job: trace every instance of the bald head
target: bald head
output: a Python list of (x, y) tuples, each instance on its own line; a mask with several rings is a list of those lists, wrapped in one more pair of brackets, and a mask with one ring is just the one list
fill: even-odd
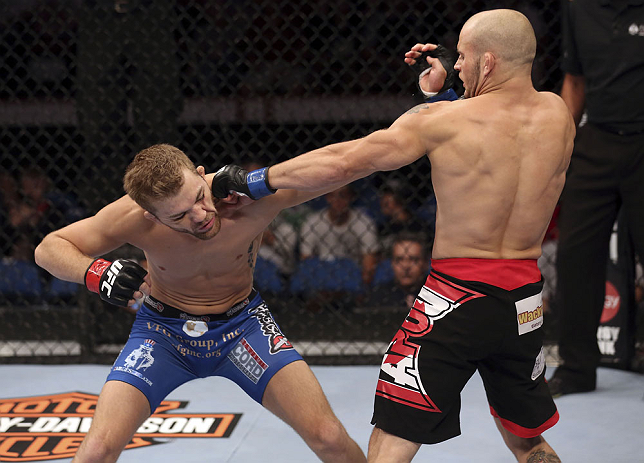
[(506, 9), (498, 9), (482, 12), (474, 15), (464, 25), (461, 34), (465, 36), (477, 54), (491, 52), (502, 61), (515, 66), (527, 65), (533, 62), (536, 52), (536, 39), (534, 31), (528, 19), (518, 11)]

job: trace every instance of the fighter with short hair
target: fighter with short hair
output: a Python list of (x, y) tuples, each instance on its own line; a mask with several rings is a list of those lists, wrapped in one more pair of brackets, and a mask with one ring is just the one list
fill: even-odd
[[(216, 200), (211, 193), (212, 174), (206, 175), (204, 167), (196, 167), (182, 151), (173, 146), (163, 144), (152, 146), (138, 153), (126, 171), (124, 185), (127, 194), (102, 209), (95, 215), (53, 232), (44, 238), (35, 251), (36, 262), (58, 278), (85, 284), (107, 302), (126, 307), (144, 298), (126, 344), (113, 366), (100, 395), (93, 422), (73, 461), (115, 461), (136, 431), (169, 392), (189, 380), (220, 375), (234, 381), (251, 397), (295, 429), (323, 462), (365, 462), (365, 455), (336, 417), (312, 371), (282, 333), (262, 298), (253, 288), (253, 270), (263, 231), (281, 210), (325, 193), (329, 187), (316, 192), (282, 191), (237, 211), (230, 209), (239, 197)], [(111, 262), (99, 257), (127, 243), (144, 251), (148, 270), (134, 262), (121, 259)]]

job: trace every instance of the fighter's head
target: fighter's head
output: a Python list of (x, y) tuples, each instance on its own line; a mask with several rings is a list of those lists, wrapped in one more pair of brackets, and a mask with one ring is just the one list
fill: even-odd
[(531, 69), (536, 52), (536, 38), (532, 27), (528, 19), (518, 11), (506, 9), (498, 9), (483, 12), (476, 14), (467, 20), (461, 31), (457, 48), (459, 57), (454, 67), (463, 82), (465, 90), (465, 97), (475, 96), (513, 77), (530, 77)]
[(196, 168), (191, 160), (178, 148), (165, 144), (158, 144), (145, 149), (138, 153), (128, 167), (124, 177), (124, 188), (127, 194), (140, 206), (145, 210), (145, 217), (180, 232), (190, 234), (200, 239), (210, 239), (218, 233), (221, 226), (210, 187), (206, 181), (203, 167)]

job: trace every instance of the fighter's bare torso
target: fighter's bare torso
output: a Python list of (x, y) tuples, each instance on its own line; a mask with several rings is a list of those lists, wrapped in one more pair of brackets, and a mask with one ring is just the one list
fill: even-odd
[[(497, 92), (449, 103), (441, 111), (441, 117), (447, 120), (453, 115), (452, 123), (459, 132), (429, 152), (432, 168), (432, 181), (437, 199), (436, 233), (432, 258), (470, 257), (523, 259), (539, 257), (546, 228), (563, 186), (572, 148), (572, 119), (560, 98), (554, 94), (534, 91), (521, 94)], [(435, 123), (430, 116), (427, 123)]]
[[(200, 239), (189, 233), (183, 233), (144, 216), (145, 211), (126, 195), (105, 207), (95, 216), (61, 231), (64, 236), (86, 254), (94, 256), (101, 255), (127, 242), (145, 252), (150, 280), (151, 295), (161, 301), (193, 314), (221, 313), (248, 295), (251, 289), (254, 264), (263, 231), (274, 218), (280, 210), (311, 198), (314, 194), (291, 191), (284, 191), (226, 214), (217, 214), (222, 223), (219, 232), (210, 239)], [(212, 176), (208, 174), (205, 185), (209, 193)], [(99, 234), (102, 238), (100, 243), (93, 242), (91, 236)]]
[[(144, 251), (151, 280), (151, 295), (161, 301), (182, 309), (190, 313), (218, 313), (227, 310), (231, 305), (247, 296), (252, 286), (252, 275), (262, 231), (271, 221), (256, 217), (252, 220), (244, 220), (249, 210), (237, 212), (235, 219), (222, 218), (220, 232), (209, 240), (200, 240), (188, 234), (179, 233), (169, 228), (142, 218), (142, 210), (139, 210), (142, 231), (133, 236), (130, 243)], [(132, 202), (134, 208), (139, 207)]]

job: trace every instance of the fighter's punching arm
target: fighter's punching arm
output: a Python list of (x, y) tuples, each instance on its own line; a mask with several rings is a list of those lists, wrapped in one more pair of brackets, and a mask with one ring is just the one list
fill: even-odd
[[(456, 77), (454, 66), (456, 59), (455, 54), (441, 45), (428, 43), (422, 44), (417, 42), (405, 55), (404, 62), (419, 74), (418, 85), (425, 97), (427, 103), (457, 100), (458, 96), (453, 87)], [(215, 198), (226, 198), (230, 192), (235, 192), (253, 199), (258, 199), (272, 195), (277, 189), (268, 182), (268, 167), (249, 172), (236, 165), (228, 165), (223, 167), (215, 174), (212, 189)], [(281, 208), (291, 207), (332, 191), (346, 182), (328, 185), (323, 189), (316, 191), (289, 191), (288, 196), (283, 191), (271, 201), (279, 204)]]
[(418, 159), (457, 134), (453, 113), (456, 103), (440, 102), (433, 104), (424, 103), (413, 108), (398, 118), (390, 128), (377, 131), (363, 138), (331, 145), (311, 151), (279, 164), (250, 173), (232, 164), (219, 170), (213, 177), (212, 190), (215, 197), (224, 198), (231, 192), (240, 192), (256, 199), (272, 194), (278, 189), (292, 189), (304, 191), (331, 191), (377, 171), (395, 170)]
[(582, 117), (585, 105), (585, 78), (581, 75), (574, 75), (566, 72), (563, 82), (560, 95), (568, 107), (573, 117), (576, 126), (578, 126)]
[(455, 128), (447, 123), (451, 118), (443, 116), (445, 109), (457, 103), (442, 102), (433, 104), (420, 104), (397, 119), (390, 128), (377, 131), (363, 138), (331, 145), (314, 150), (268, 168), (268, 182), (272, 188), (278, 189), (285, 188), (304, 190), (315, 190), (327, 186), (339, 187), (376, 172), (394, 170), (411, 163), (430, 152), (455, 134)]
[(142, 211), (132, 206), (133, 202), (129, 198), (125, 197), (101, 209), (96, 215), (74, 223), (47, 235), (35, 250), (35, 259), (37, 264), (59, 279), (85, 284), (89, 290), (98, 293), (103, 300), (121, 306), (133, 305), (136, 299), (148, 294), (150, 289), (147, 272), (135, 262), (123, 259), (118, 259), (112, 262), (97, 257), (115, 249), (126, 243), (128, 234), (140, 219), (132, 217), (137, 214), (142, 215)]

